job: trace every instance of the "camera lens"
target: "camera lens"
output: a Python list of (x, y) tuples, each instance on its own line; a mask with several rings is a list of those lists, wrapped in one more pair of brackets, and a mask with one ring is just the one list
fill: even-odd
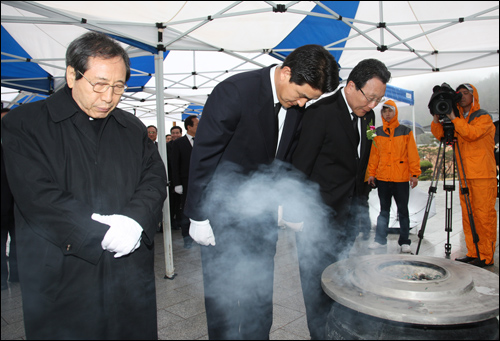
[(431, 115), (439, 115), (441, 119), (447, 119), (446, 116), (453, 112), (454, 105), (459, 101), (461, 97), (461, 93), (455, 92), (447, 83), (443, 83), (441, 86), (437, 85), (433, 87), (433, 95), (432, 95), (428, 105)]
[(450, 113), (451, 111), (451, 109), (449, 103), (445, 100), (441, 100), (443, 101), (439, 101), (436, 105), (436, 113), (439, 115), (445, 115)]

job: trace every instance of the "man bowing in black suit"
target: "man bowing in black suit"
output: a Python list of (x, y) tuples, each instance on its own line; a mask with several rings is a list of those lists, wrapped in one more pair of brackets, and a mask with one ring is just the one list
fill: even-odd
[(332, 209), (330, 219), (322, 226), (304, 226), (304, 231), (296, 234), (300, 273), (309, 329), (312, 339), (324, 339), (326, 319), (331, 305), (331, 300), (321, 289), (321, 274), (328, 265), (346, 257), (358, 233), (357, 224), (355, 218), (357, 214), (357, 200), (361, 200), (365, 175), (372, 141), (368, 140), (366, 132), (374, 122), (375, 116), (372, 109), (382, 101), (390, 74), (383, 62), (373, 59), (362, 60), (351, 72), (345, 87), (340, 89), (334, 94), (316, 102), (306, 109), (303, 121), (302, 131), (298, 145), (293, 155), (293, 165), (306, 174), (309, 179), (319, 184), (322, 198), (325, 204)]
[[(333, 91), (338, 85), (338, 66), (332, 55), (320, 45), (307, 45), (296, 49), (287, 57), (281, 66), (273, 66), (232, 76), (217, 85), (207, 101), (201, 117), (191, 158), (188, 194), (184, 213), (191, 219), (190, 234), (201, 246), (206, 313), (209, 339), (268, 339), (272, 321), (272, 304), (274, 261), (278, 231), (276, 217), (258, 212), (251, 217), (227, 216), (228, 207), (221, 206), (211, 209), (204, 204), (211, 204), (207, 197), (210, 188), (236, 188), (238, 184), (234, 182), (234, 174), (246, 176), (262, 166), (271, 164), (277, 158), (289, 160), (302, 113), (292, 107), (303, 107), (307, 101), (318, 98), (325, 92)], [(228, 194), (231, 203), (240, 200), (234, 190)], [(229, 168), (233, 171), (221, 175), (221, 169)]]

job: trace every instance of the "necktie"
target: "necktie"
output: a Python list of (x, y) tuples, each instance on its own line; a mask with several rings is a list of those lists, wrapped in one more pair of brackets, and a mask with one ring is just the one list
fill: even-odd
[(276, 118), (279, 114), (279, 112), (281, 108), (281, 103), (277, 102), (279, 103), (276, 103), (274, 108), (275, 112), (275, 113)]
[(355, 134), (356, 140), (355, 138), (356, 144), (357, 145), (358, 145), (360, 141), (360, 139), (358, 127), (358, 117), (353, 113), (351, 113), (352, 117), (353, 117), (352, 121)]

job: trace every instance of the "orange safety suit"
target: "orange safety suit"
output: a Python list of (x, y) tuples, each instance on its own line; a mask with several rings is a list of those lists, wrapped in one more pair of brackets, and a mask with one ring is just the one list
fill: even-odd
[(414, 136), (410, 128), (399, 124), (397, 108), (394, 103), (395, 111), (395, 116), (388, 123), (382, 116), (383, 126), (376, 129), (376, 135), (373, 140), (367, 171), (369, 176), (373, 176), (378, 180), (389, 182), (408, 182), (412, 176), (418, 177), (421, 173), (420, 160)]
[[(460, 178), (466, 180), (475, 228), (479, 238), (478, 246), (481, 260), (485, 260), (486, 264), (492, 264), (495, 249), (497, 229), (497, 214), (495, 207), (497, 193), (496, 164), (494, 153), (494, 143), (495, 127), (488, 112), (480, 108), (477, 90), (471, 85), (473, 89), (473, 102), (469, 114), (464, 118), (463, 108), (457, 105), (461, 116), (452, 120), (454, 127), (457, 144), (460, 154), (456, 151), (457, 166)], [(462, 211), (462, 219), (468, 257), (478, 257), (472, 234), (464, 195), (460, 192), (460, 196)], [(444, 136), (443, 126), (432, 121), (431, 130), (434, 136), (440, 141)], [(463, 169), (461, 163), (463, 161)], [(465, 178), (463, 174), (465, 170)]]

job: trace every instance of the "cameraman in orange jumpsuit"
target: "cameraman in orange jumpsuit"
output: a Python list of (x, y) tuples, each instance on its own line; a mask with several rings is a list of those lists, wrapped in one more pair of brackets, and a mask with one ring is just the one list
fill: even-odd
[[(480, 259), (478, 259), (477, 251), (474, 243), (464, 195), (460, 193), (462, 212), (463, 228), (467, 249), (466, 257), (456, 258), (455, 260), (481, 267), (490, 266), (494, 263), (493, 257), (495, 249), (497, 229), (497, 213), (495, 209), (497, 187), (496, 172), (496, 164), (494, 154), (494, 144), (495, 127), (488, 112), (480, 108), (477, 90), (472, 84), (465, 83), (457, 87), (456, 91), (461, 93), (462, 97), (457, 106), (461, 117), (456, 117), (453, 111), (447, 115), (454, 125), (455, 135), (462, 160), (456, 155), (458, 170), (463, 183), (464, 177), (468, 185), (470, 202), (476, 231), (479, 238), (478, 246)], [(439, 140), (444, 136), (443, 126), (439, 121), (439, 115), (434, 115), (434, 119), (431, 125), (431, 130), (434, 136)]]

